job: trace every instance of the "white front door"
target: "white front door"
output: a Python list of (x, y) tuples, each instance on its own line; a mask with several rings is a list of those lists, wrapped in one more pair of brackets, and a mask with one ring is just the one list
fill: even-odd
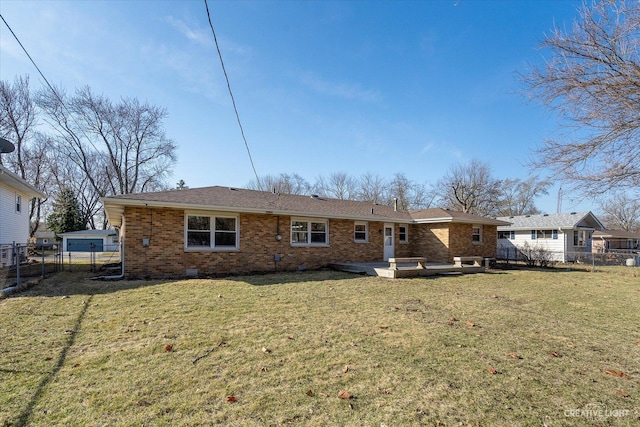
[(394, 257), (395, 246), (394, 241), (394, 224), (384, 224), (384, 249), (383, 256), (384, 261), (386, 261), (390, 258)]

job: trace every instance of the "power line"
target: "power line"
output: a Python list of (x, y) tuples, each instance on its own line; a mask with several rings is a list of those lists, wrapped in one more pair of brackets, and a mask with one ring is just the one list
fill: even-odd
[(100, 152), (88, 136), (82, 126), (80, 126), (75, 117), (70, 111), (61, 97), (45, 76), (21, 42), (10, 26), (0, 13), (0, 17), (15, 39), (24, 52), (38, 72), (48, 87), (57, 99), (62, 107), (72, 119), (74, 121), (89, 143), (96, 151), (96, 152)]
[(207, 0), (204, 0), (209, 24), (214, 40), (222, 68), (226, 81), (227, 86), (240, 130), (244, 143), (256, 180), (259, 189), (262, 190), (262, 186), (256, 170), (254, 162), (251, 153), (243, 128), (239, 115), (234, 96), (232, 91), (227, 73), (217, 39), (214, 28), (212, 23)]

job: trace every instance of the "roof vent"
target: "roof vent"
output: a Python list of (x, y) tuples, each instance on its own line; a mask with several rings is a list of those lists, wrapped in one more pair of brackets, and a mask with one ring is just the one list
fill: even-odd
[(578, 212), (572, 212), (569, 214), (574, 215)]
[(542, 215), (545, 217), (548, 217), (549, 215), (550, 214), (546, 213)]
[(529, 218), (531, 217), (531, 215), (527, 215), (524, 217)]
[(229, 190), (234, 191), (239, 191), (239, 189), (233, 187), (229, 187)]
[(315, 199), (319, 198), (319, 195), (317, 194), (311, 194), (311, 195), (310, 197)]

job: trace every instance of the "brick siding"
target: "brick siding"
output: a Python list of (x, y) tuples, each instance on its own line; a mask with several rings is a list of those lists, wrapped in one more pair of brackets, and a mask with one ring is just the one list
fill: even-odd
[[(325, 266), (332, 262), (357, 262), (380, 261), (383, 256), (383, 238), (380, 231), (384, 224), (377, 222), (369, 222), (369, 242), (357, 244), (354, 240), (354, 221), (331, 219), (329, 223), (329, 245), (325, 247), (291, 246), (290, 241), (291, 217), (262, 214), (239, 214), (239, 250), (227, 251), (184, 251), (184, 211), (179, 209), (126, 207), (123, 231), (126, 239), (125, 254), (125, 269), (128, 277), (185, 277), (187, 269), (198, 269), (198, 276), (210, 276), (282, 270), (313, 269)], [(149, 247), (143, 247), (142, 238), (150, 238)], [(279, 231), (282, 240), (275, 239)], [(276, 254), (280, 257), (280, 261), (275, 261)]]
[[(368, 243), (354, 242), (354, 220), (329, 219), (329, 245), (325, 247), (291, 246), (290, 241), (291, 217), (266, 214), (239, 214), (239, 250), (227, 251), (184, 251), (184, 209), (128, 207), (124, 212), (124, 223), (121, 231), (125, 238), (125, 270), (128, 278), (162, 278), (185, 277), (189, 269), (197, 270), (199, 276), (213, 276), (259, 272), (321, 268), (332, 262), (362, 262), (379, 261), (383, 259), (383, 222), (368, 222)], [(430, 262), (450, 262), (454, 255), (476, 255), (496, 257), (496, 226), (484, 226), (482, 245), (471, 244), (471, 224), (413, 224), (408, 227), (409, 243), (398, 242), (399, 225), (395, 225), (395, 257), (426, 256)], [(149, 247), (143, 246), (142, 238), (149, 238)], [(277, 234), (281, 235), (281, 240), (276, 239)], [(277, 254), (281, 260), (274, 260)]]

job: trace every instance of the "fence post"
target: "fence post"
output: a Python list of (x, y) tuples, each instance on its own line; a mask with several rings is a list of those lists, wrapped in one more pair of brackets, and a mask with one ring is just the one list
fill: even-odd
[(43, 245), (41, 250), (42, 254), (42, 272), (41, 277), (44, 278), (45, 276), (45, 252), (44, 245)]
[(21, 284), (20, 273), (20, 268), (19, 249), (19, 245), (15, 243), (15, 240), (12, 244), (12, 261), (15, 262), (16, 270), (16, 286), (18, 286)]

